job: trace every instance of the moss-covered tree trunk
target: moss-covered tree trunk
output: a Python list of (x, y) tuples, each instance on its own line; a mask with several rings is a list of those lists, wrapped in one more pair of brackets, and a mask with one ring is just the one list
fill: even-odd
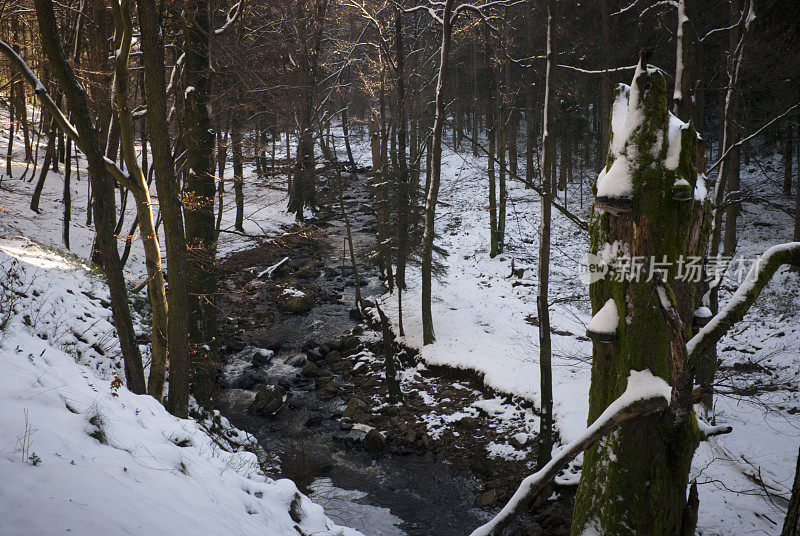
[[(658, 72), (645, 69), (641, 61), (631, 88), (620, 86), (613, 109), (611, 148), (606, 167), (598, 179), (596, 200), (591, 219), (591, 252), (607, 259), (609, 252), (622, 251), (626, 257), (643, 259), (644, 270), (637, 279), (612, 268), (603, 278), (590, 284), (590, 297), (594, 314), (612, 299), (618, 312), (618, 325), (613, 343), (594, 342), (588, 423), (592, 423), (625, 389), (630, 370), (647, 370), (675, 385), (671, 355), (671, 331), (665, 320), (654, 284), (655, 273), (649, 260), (665, 261), (664, 282), (671, 301), (676, 305), (687, 334), (691, 333), (691, 321), (696, 285), (679, 280), (680, 257), (702, 256), (707, 239), (707, 207), (703, 196), (693, 195), (682, 201), (673, 198), (696, 191), (696, 133), (667, 112), (666, 82)], [(690, 405), (688, 417), (677, 421), (669, 412), (645, 417), (624, 425), (585, 453), (582, 477), (576, 496), (572, 534), (637, 535), (680, 535), (684, 524), (690, 527), (697, 510), (687, 508), (687, 486), (691, 462), (700, 437)]]

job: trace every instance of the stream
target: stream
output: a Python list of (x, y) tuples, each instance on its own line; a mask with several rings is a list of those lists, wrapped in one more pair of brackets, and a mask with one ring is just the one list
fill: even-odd
[[(306, 353), (311, 347), (345, 336), (359, 323), (350, 317), (354, 301), (354, 280), (348, 257), (343, 257), (345, 232), (336, 201), (331, 201), (333, 179), (319, 188), (330, 211), (310, 226), (309, 237), (274, 238), (271, 243), (247, 252), (238, 252), (222, 264), (221, 286), (229, 291), (222, 304), (221, 340), (226, 341), (221, 354), (225, 363), (217, 406), (234, 425), (253, 434), (275, 459), (279, 477), (291, 478), (301, 490), (325, 508), (326, 514), (338, 523), (355, 528), (368, 536), (462, 536), (486, 520), (487, 512), (472, 506), (480, 485), (475, 478), (447, 461), (437, 460), (433, 452), (418, 452), (389, 449), (377, 455), (360, 446), (365, 434), (364, 426), (345, 424), (340, 418), (348, 399), (341, 396), (320, 399), (315, 389), (315, 380), (299, 373), (308, 362)], [(374, 245), (374, 220), (369, 206), (372, 202), (365, 176), (359, 174), (348, 186), (345, 201), (350, 217), (364, 296), (378, 295), (385, 291), (374, 263), (366, 261)], [(291, 285), (314, 297), (314, 306), (306, 314), (284, 314), (274, 310), (275, 289)], [(274, 415), (265, 416), (248, 410), (261, 385), (280, 386), (286, 394), (285, 402)], [(316, 276), (307, 281), (288, 275), (276, 276), (277, 283), (252, 278), (255, 271), (260, 272), (284, 254), (290, 257), (286, 272), (295, 273), (310, 266)], [(342, 375), (335, 375), (338, 382), (353, 381)]]

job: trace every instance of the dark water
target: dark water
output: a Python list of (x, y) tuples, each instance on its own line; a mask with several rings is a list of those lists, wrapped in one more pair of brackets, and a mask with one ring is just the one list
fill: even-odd
[[(353, 302), (353, 289), (345, 277), (320, 279), (317, 283), (328, 290), (342, 294), (341, 302), (323, 304), (306, 315), (286, 317), (274, 329), (281, 334), (282, 350), (269, 364), (256, 370), (261, 383), (284, 386), (289, 394), (283, 407), (273, 418), (249, 414), (246, 409), (254, 395), (251, 391), (236, 389), (223, 390), (218, 401), (221, 411), (237, 426), (255, 435), (263, 447), (279, 459), (280, 476), (294, 480), (300, 489), (324, 506), (329, 517), (340, 523), (358, 529), (367, 536), (460, 536), (467, 534), (484, 520), (486, 514), (472, 507), (477, 483), (457, 471), (447, 463), (435, 461), (432, 455), (386, 453), (376, 457), (358, 447), (358, 440), (365, 432), (357, 430), (342, 430), (336, 417), (345, 405), (340, 398), (320, 401), (315, 394), (313, 381), (300, 377), (296, 363), (298, 350), (306, 340), (327, 341), (349, 331), (355, 324), (348, 315)], [(346, 202), (352, 221), (357, 258), (364, 259), (375, 241), (370, 230), (374, 220), (365, 207), (370, 201), (360, 175)], [(330, 223), (320, 257), (327, 268), (342, 268), (344, 224), (334, 219)], [(249, 364), (256, 349), (247, 348), (230, 357), (226, 373), (231, 383)], [(362, 280), (364, 296), (377, 295), (383, 291), (374, 268), (363, 265)]]

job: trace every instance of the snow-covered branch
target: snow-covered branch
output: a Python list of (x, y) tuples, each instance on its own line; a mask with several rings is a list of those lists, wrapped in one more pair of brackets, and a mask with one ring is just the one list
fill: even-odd
[(631, 371), (625, 391), (613, 402), (605, 410), (585, 432), (558, 452), (551, 461), (536, 473), (525, 478), (509, 501), (493, 519), (472, 532), (470, 536), (486, 536), (499, 534), (525, 506), (533, 498), (571, 461), (579, 454), (593, 445), (624, 423), (636, 418), (660, 412), (666, 409), (671, 395), (671, 389), (663, 379), (655, 377), (650, 371)]
[(220, 35), (224, 33), (237, 19), (241, 11), (241, 0), (233, 5), (227, 13), (226, 16), (226, 21), (221, 27), (214, 30), (215, 35)]
[[(34, 92), (59, 126), (78, 147), (83, 151), (84, 143), (77, 131), (50, 96), (42, 83), (22, 58), (4, 41), (0, 40), (0, 52), (7, 57), (15, 68), (20, 72), (28, 84), (32, 87)], [(109, 158), (103, 157), (107, 169), (121, 185), (129, 189), (136, 189), (128, 174), (123, 171)]]
[(696, 360), (705, 350), (719, 341), (731, 327), (743, 318), (758, 297), (761, 291), (781, 266), (789, 264), (800, 267), (800, 242), (792, 242), (774, 246), (770, 248), (754, 263), (745, 280), (740, 286), (723, 309), (718, 312), (687, 344), (687, 353), (690, 360)]
[(282, 266), (291, 259), (287, 256), (277, 263), (267, 268), (256, 276), (258, 280), (265, 276), (269, 279), (271, 279), (274, 272)]
[(777, 121), (790, 114), (794, 110), (800, 106), (800, 102), (798, 102), (780, 114), (776, 116), (754, 132), (735, 143), (730, 145), (724, 153), (706, 170), (705, 174), (708, 175), (720, 165), (734, 148), (742, 145), (757, 136)]

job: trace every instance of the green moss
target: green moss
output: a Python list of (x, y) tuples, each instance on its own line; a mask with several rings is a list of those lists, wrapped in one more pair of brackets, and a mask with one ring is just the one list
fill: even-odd
[[(605, 535), (680, 534), (691, 460), (700, 439), (696, 423), (692, 418), (673, 429), (664, 415), (652, 415), (623, 425), (613, 435), (585, 452), (581, 482), (576, 497), (572, 533), (578, 535), (590, 524)], [(697, 207), (695, 201), (681, 202), (671, 199), (675, 180), (683, 177), (694, 190), (695, 180), (696, 135), (691, 128), (682, 132), (679, 164), (676, 170), (667, 170), (663, 162), (667, 154), (669, 114), (667, 110), (666, 82), (658, 72), (645, 72), (635, 81), (641, 89), (641, 104), (644, 115), (643, 124), (633, 132), (625, 149), (628, 160), (632, 162), (633, 210), (629, 215), (615, 216), (592, 209), (590, 224), (590, 251), (596, 253), (607, 243), (618, 241), (626, 244), (633, 255), (666, 259), (672, 266), (667, 275), (668, 288), (675, 281), (679, 257), (693, 254), (704, 248), (708, 234), (707, 225), (695, 218), (706, 218), (706, 206)], [(593, 314), (609, 299), (615, 300), (620, 316), (617, 339), (613, 344), (594, 344), (588, 422), (592, 422), (625, 390), (630, 371), (647, 369), (667, 382), (671, 382), (670, 337), (652, 281), (615, 281), (608, 277), (589, 286)], [(694, 304), (696, 288), (692, 285), (679, 288), (678, 296), (669, 289), (670, 299), (681, 304)], [(692, 230), (702, 224), (699, 238), (689, 251)]]

